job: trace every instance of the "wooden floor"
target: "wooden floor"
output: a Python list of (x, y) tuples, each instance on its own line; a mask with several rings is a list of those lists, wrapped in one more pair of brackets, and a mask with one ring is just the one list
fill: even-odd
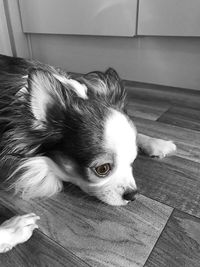
[(125, 82), (129, 98), (128, 111), (140, 132), (152, 136), (175, 141), (178, 148), (176, 155), (163, 159), (153, 159), (142, 155), (137, 158), (134, 168), (134, 174), (141, 193), (136, 201), (125, 207), (111, 207), (89, 197), (73, 186), (67, 184), (64, 191), (50, 200), (26, 202), (5, 192), (0, 191), (0, 219), (2, 220), (10, 217), (14, 214), (23, 214), (27, 212), (34, 212), (41, 217), (39, 224), (39, 230), (35, 231), (32, 238), (26, 243), (18, 246), (10, 252), (0, 255), (0, 266), (4, 267), (43, 266), (79, 266), (93, 266), (98, 267), (109, 266), (132, 267), (136, 266), (155, 267), (200, 267), (200, 261), (200, 93), (189, 90), (142, 84), (130, 82)]

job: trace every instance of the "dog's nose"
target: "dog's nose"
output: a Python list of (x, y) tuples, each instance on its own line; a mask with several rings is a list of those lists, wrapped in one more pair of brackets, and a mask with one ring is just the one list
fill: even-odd
[(126, 190), (123, 195), (123, 199), (129, 201), (134, 201), (135, 199), (135, 197), (138, 192), (138, 190), (137, 189), (133, 190), (129, 190), (131, 189), (127, 190)]

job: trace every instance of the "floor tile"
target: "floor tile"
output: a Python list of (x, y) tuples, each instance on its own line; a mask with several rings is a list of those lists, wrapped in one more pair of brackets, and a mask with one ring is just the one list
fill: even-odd
[(146, 156), (139, 156), (135, 162), (133, 169), (133, 171), (136, 181), (141, 193), (146, 196), (173, 207), (185, 212), (196, 216), (200, 218), (200, 164), (195, 162), (190, 161), (176, 156), (172, 156), (168, 158), (162, 159), (153, 159)]
[[(29, 240), (23, 244), (18, 245), (10, 251), (6, 253), (0, 254), (0, 266), (5, 267), (29, 267), (38, 266), (61, 267), (65, 266), (70, 267), (89, 267), (89, 265), (84, 262), (74, 255), (69, 251), (65, 249), (49, 238), (38, 230), (34, 230), (33, 236)], [(13, 212), (1, 204), (0, 205), (0, 221), (7, 219), (15, 215)]]
[(189, 108), (171, 107), (168, 111), (163, 114), (159, 119), (158, 117), (158, 121), (172, 125), (178, 126), (182, 128), (187, 128), (193, 130), (200, 131), (200, 110)]
[(27, 202), (17, 198), (13, 198), (3, 191), (0, 195), (0, 201), (4, 204), (8, 205), (21, 212), (34, 212), (40, 216), (41, 220), (39, 225), (42, 232), (61, 245), (92, 266), (124, 266), (128, 267), (139, 266), (143, 266), (165, 225), (172, 211), (170, 207), (164, 205), (140, 195), (136, 201), (125, 207), (112, 207), (99, 202), (87, 197), (79, 190), (75, 188), (73, 192), (71, 188), (53, 198), (45, 201), (31, 202)]
[(160, 105), (161, 104), (168, 104), (178, 106), (189, 107), (193, 108), (200, 109), (200, 92), (195, 90), (179, 88), (164, 86), (160, 85), (146, 84), (142, 83), (132, 82), (125, 81), (124, 84), (128, 94), (129, 99), (138, 100), (145, 100), (151, 102), (151, 101), (156, 102)]
[(159, 138), (166, 140), (170, 140), (174, 141), (177, 146), (176, 156), (187, 159), (191, 161), (198, 162), (200, 163), (200, 132), (167, 124), (165, 123), (154, 121), (149, 120), (141, 118), (132, 117), (133, 121), (135, 124), (137, 128), (138, 132), (152, 137)]
[(200, 220), (186, 214), (176, 211), (174, 211), (167, 224), (167, 225), (152, 252), (145, 265), (145, 267), (199, 267), (200, 265)]
[(129, 102), (128, 103), (127, 108), (129, 116), (134, 116), (136, 117), (143, 118), (151, 120), (156, 120), (165, 112), (169, 109), (169, 105), (165, 104), (162, 104), (160, 105), (157, 103), (147, 101), (137, 100), (133, 100)]

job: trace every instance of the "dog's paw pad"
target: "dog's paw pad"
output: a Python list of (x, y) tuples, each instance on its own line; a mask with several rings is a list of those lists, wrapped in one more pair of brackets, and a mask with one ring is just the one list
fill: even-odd
[(29, 213), (31, 214), (28, 214), (20, 216), (16, 216), (3, 223), (1, 226), (6, 232), (7, 239), (5, 243), (13, 247), (28, 240), (32, 235), (34, 229), (38, 228), (37, 221), (37, 220), (41, 218), (33, 213)]
[(171, 141), (167, 141), (160, 139), (153, 139), (150, 146), (150, 150), (148, 154), (152, 157), (156, 157), (163, 158), (170, 154), (174, 153), (176, 150), (176, 145)]

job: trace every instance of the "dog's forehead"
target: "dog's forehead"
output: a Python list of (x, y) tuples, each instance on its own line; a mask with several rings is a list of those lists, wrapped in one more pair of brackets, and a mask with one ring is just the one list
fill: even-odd
[(136, 143), (136, 137), (137, 133), (135, 127), (128, 117), (122, 113), (116, 110), (111, 110), (111, 112), (105, 124), (105, 128), (104, 137), (106, 146), (110, 149), (117, 155), (123, 156), (129, 158), (129, 160), (133, 160), (135, 157), (137, 152)]

